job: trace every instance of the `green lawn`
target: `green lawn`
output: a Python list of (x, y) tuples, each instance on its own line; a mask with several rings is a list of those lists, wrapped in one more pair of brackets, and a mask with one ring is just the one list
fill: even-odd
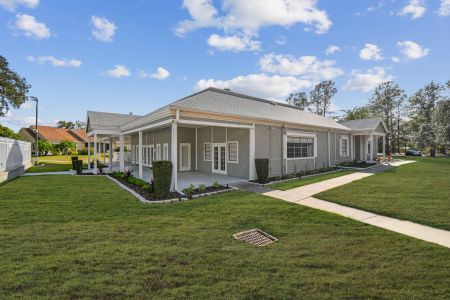
[[(4, 298), (20, 297), (29, 298), (192, 298), (196, 299), (241, 298), (448, 298), (450, 294), (450, 253), (449, 249), (387, 231), (331, 214), (251, 193), (238, 191), (174, 204), (142, 204), (105, 177), (48, 176), (22, 177), (0, 186), (0, 294)], [(256, 227), (262, 229), (279, 238), (279, 243), (260, 248), (234, 240), (231, 234)]]
[(350, 184), (320, 193), (314, 197), (381, 214), (424, 224), (443, 229), (450, 230), (450, 158), (409, 158), (418, 162), (401, 166), (386, 172), (374, 175)]
[[(86, 164), (87, 164), (88, 156), (86, 155), (51, 155), (47, 156), (39, 156), (39, 161), (42, 162), (62, 163), (67, 162), (71, 163), (71, 158), (72, 156), (76, 156)], [(103, 156), (101, 153), (99, 156), (99, 161), (103, 162)], [(108, 155), (105, 155), (106, 159), (107, 162), (108, 160)], [(91, 160), (93, 159), (93, 155), (91, 153)]]
[(301, 179), (294, 180), (271, 184), (267, 187), (279, 190), (287, 190), (306, 185), (326, 180), (350, 174), (355, 172), (356, 171), (348, 170), (343, 170), (345, 171), (341, 171), (327, 174), (319, 175), (314, 176)]
[[(27, 173), (55, 172), (71, 170), (72, 168), (71, 159), (72, 155), (50, 155), (48, 156), (40, 156), (39, 159), (40, 166), (33, 166), (26, 170)], [(78, 157), (78, 159), (83, 160), (83, 167), (87, 167), (88, 155), (73, 155)], [(103, 163), (103, 157), (101, 154), (99, 161)], [(108, 161), (108, 157), (106, 154), (106, 161)], [(90, 159), (92, 160), (93, 155)]]
[(70, 163), (68, 164), (62, 163), (58, 163), (40, 162), (44, 165), (34, 166), (31, 167), (26, 170), (26, 173), (33, 173), (52, 172), (67, 171), (72, 169), (72, 165)]

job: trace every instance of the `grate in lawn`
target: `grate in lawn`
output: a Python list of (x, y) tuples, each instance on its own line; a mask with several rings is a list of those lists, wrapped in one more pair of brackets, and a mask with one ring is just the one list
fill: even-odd
[(265, 246), (273, 243), (274, 242), (278, 241), (278, 239), (258, 229), (254, 229), (246, 231), (245, 231), (234, 234), (233, 237), (237, 240), (244, 241), (251, 244), (259, 246)]

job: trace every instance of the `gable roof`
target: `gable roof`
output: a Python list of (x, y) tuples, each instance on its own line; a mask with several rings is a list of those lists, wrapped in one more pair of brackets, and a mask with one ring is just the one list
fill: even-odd
[(375, 130), (380, 124), (381, 123), (383, 127), (386, 132), (388, 131), (386, 126), (382, 118), (376, 117), (374, 118), (369, 118), (353, 120), (340, 122), (340, 124), (341, 124), (353, 130)]
[(93, 129), (119, 129), (119, 127), (127, 123), (141, 118), (141, 116), (126, 114), (122, 114), (105, 112), (87, 111), (87, 131), (91, 131)]
[(336, 121), (305, 111), (283, 103), (277, 102), (220, 89), (214, 88), (208, 88), (197, 93), (181, 99), (171, 104), (172, 107), (190, 109), (208, 112), (224, 114), (277, 121), (291, 123), (295, 123), (310, 126), (336, 129), (349, 131), (349, 129)]
[[(65, 140), (72, 142), (79, 142), (80, 140), (73, 135), (69, 133), (69, 130), (62, 128), (57, 128), (49, 126), (38, 126), (39, 137), (46, 140), (50, 142), (59, 142)], [(33, 135), (36, 127), (33, 125), (34, 126), (30, 126), (29, 131), (31, 131)]]

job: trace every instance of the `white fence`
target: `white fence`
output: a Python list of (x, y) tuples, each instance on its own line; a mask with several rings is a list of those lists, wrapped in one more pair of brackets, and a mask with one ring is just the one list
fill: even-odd
[(24, 166), (31, 163), (31, 143), (2, 137), (0, 137), (0, 171), (10, 171), (22, 166)]

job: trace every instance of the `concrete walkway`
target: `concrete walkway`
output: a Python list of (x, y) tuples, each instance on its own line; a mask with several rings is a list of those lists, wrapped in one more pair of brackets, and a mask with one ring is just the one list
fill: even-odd
[(289, 202), (340, 215), (368, 224), (389, 230), (395, 232), (450, 248), (450, 231), (438, 229), (411, 222), (388, 217), (365, 211), (314, 198), (312, 195), (328, 190), (332, 188), (344, 185), (403, 164), (415, 162), (413, 161), (402, 161), (374, 167), (368, 170), (347, 175), (304, 186), (285, 191), (275, 190), (269, 191), (261, 194)]

